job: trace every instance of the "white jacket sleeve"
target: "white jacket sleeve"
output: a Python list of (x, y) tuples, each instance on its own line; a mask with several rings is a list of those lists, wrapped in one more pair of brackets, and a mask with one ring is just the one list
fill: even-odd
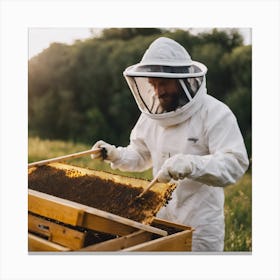
[(209, 151), (209, 155), (202, 156), (194, 155), (186, 155), (186, 160), (190, 161), (192, 173), (188, 175), (188, 178), (208, 185), (224, 187), (226, 185), (234, 183), (241, 178), (248, 168), (249, 162), (243, 138), (238, 125), (237, 121), (235, 117), (228, 107), (224, 106), (221, 108), (217, 108), (206, 113), (205, 120), (205, 131), (206, 141), (208, 141)]
[(118, 147), (117, 149), (119, 153), (119, 159), (111, 163), (111, 167), (114, 169), (118, 169), (122, 171), (135, 171), (140, 172), (148, 169), (152, 167), (152, 164), (150, 152), (147, 147), (144, 140), (141, 136), (142, 126), (145, 124), (141, 115), (138, 121), (135, 126), (131, 132), (130, 139), (130, 144), (126, 147)]

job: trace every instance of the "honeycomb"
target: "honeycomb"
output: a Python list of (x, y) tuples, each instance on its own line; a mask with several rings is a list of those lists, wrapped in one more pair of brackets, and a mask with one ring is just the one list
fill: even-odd
[(117, 175), (106, 172), (87, 169), (65, 164), (54, 163), (52, 164), (30, 168), (28, 172), (28, 188), (85, 205), (146, 224), (150, 224), (159, 209), (167, 203), (171, 196), (172, 192), (176, 186), (172, 184), (157, 183), (139, 199), (135, 199), (148, 185), (150, 181)]

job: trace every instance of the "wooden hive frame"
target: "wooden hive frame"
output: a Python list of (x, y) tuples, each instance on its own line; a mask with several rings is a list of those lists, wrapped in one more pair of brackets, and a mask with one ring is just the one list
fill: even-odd
[(141, 199), (137, 199), (137, 195), (141, 193), (149, 184), (149, 180), (138, 179), (125, 176), (117, 175), (102, 171), (98, 171), (60, 163), (54, 163), (46, 166), (29, 168), (28, 173), (28, 180), (29, 188), (40, 192), (47, 193), (54, 196), (64, 198), (68, 200), (75, 201), (82, 204), (134, 220), (146, 224), (150, 224), (156, 214), (163, 205), (167, 202), (176, 186), (175, 184), (156, 183)]

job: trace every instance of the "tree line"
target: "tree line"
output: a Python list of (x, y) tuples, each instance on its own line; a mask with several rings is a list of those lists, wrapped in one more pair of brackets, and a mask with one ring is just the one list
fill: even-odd
[(92, 144), (101, 139), (116, 145), (127, 145), (129, 140), (129, 134), (140, 114), (139, 110), (122, 74), (125, 68), (140, 61), (145, 51), (152, 41), (160, 36), (164, 36), (174, 39), (185, 47), (193, 59), (202, 62), (208, 67), (207, 80), (207, 92), (227, 104), (236, 115), (250, 157), (251, 155), (251, 66), (252, 62), (251, 45), (244, 45), (242, 37), (235, 28), (224, 31), (214, 29), (210, 32), (195, 34), (181, 29), (135, 28), (112, 28), (103, 30), (101, 34), (82, 41), (78, 40), (72, 45), (54, 43), (42, 52), (29, 60), (28, 79), (28, 123), (29, 135), (43, 138), (67, 140)]

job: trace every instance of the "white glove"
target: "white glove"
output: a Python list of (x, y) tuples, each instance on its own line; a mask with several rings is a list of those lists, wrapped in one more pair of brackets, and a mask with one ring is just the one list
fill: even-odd
[(91, 154), (91, 158), (94, 159), (101, 158), (112, 162), (120, 158), (119, 153), (119, 152), (115, 146), (113, 145), (111, 145), (101, 140), (99, 140), (93, 145), (92, 149), (101, 149), (99, 153), (95, 154)]
[(172, 179), (177, 180), (186, 178), (192, 171), (192, 166), (190, 161), (187, 155), (179, 154), (176, 155), (166, 160), (160, 170), (158, 174), (158, 181), (160, 182), (164, 182), (164, 183), (168, 182)]

